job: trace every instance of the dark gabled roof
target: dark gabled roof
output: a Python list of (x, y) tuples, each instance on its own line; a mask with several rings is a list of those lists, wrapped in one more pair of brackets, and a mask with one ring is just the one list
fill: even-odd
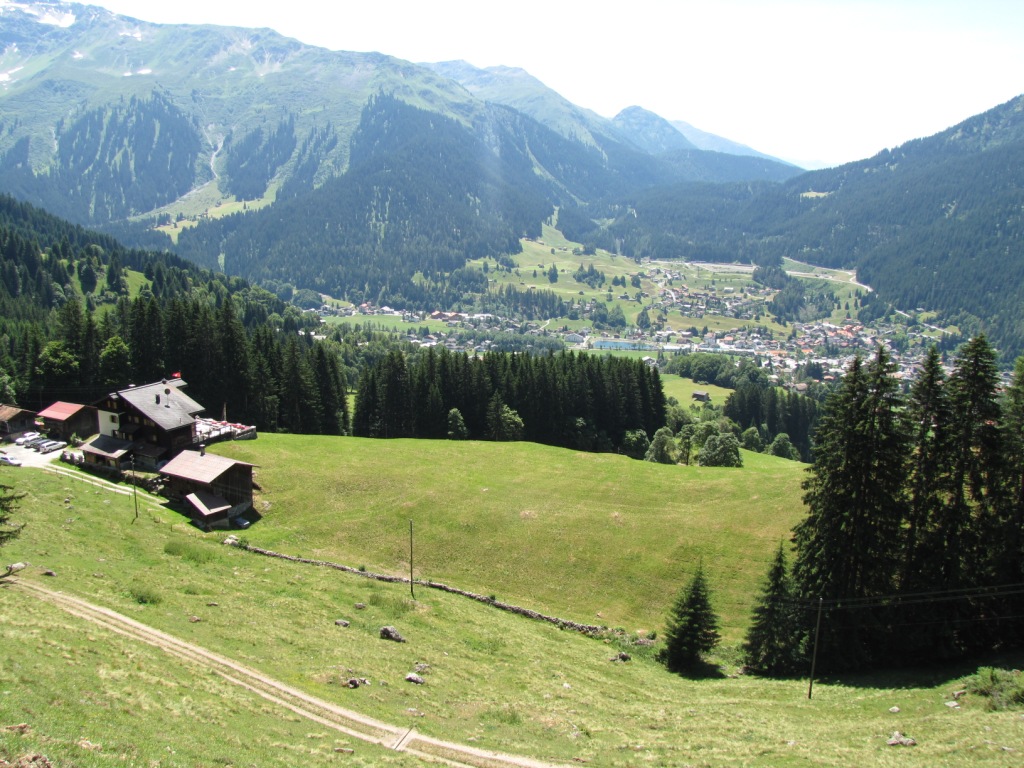
[(184, 386), (184, 382), (178, 378), (165, 381), (134, 387), (118, 391), (117, 395), (164, 430), (171, 430), (192, 424), (195, 419), (195, 415), (203, 411), (204, 407), (182, 392), (180, 388)]
[(186, 450), (181, 453), (159, 470), (161, 474), (201, 483), (209, 485), (231, 468), (238, 465), (251, 467), (255, 465), (231, 459), (215, 454)]
[(0, 421), (9, 421), (25, 417), (35, 418), (36, 414), (35, 412), (11, 405), (0, 405)]
[(165, 446), (153, 445), (139, 441), (133, 444), (132, 452), (134, 455), (141, 456), (153, 459), (158, 459), (165, 455), (168, 449)]
[(82, 446), (83, 452), (99, 455), (109, 459), (120, 460), (132, 447), (133, 443), (102, 434)]

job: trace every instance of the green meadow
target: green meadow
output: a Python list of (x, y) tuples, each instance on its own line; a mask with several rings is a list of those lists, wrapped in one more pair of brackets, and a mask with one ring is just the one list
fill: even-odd
[(802, 465), (745, 452), (743, 470), (651, 464), (616, 455), (585, 453), (527, 443), (512, 446), (488, 442), (394, 440), (266, 435), (257, 440), (223, 445), (223, 453), (257, 465), (256, 480), (263, 489), (256, 504), (264, 519), (246, 533), (251, 543), (277, 551), (395, 574), (408, 574), (410, 520), (413, 524), (415, 577), (440, 581), (572, 620), (637, 630), (657, 630), (674, 596), (702, 560), (717, 591), (726, 636), (739, 639), (757, 586), (779, 541), (799, 519)]
[[(21, 536), (1, 550), (3, 562), (28, 562), (19, 578), (81, 597), (262, 671), (298, 689), (390, 723), (436, 737), (559, 764), (607, 766), (852, 765), (1018, 765), (1024, 748), (1024, 721), (1020, 712), (989, 712), (984, 702), (967, 695), (956, 710), (945, 705), (978, 665), (834, 679), (825, 670), (808, 701), (806, 680), (765, 680), (738, 674), (738, 650), (752, 600), (773, 549), (800, 516), (801, 465), (747, 453), (742, 470), (672, 467), (532, 445), (409, 441), (262, 435), (256, 442), (215, 445), (216, 450), (258, 464), (260, 518), (244, 535), (250, 544), (392, 574), (409, 572), (409, 520), (413, 520), (415, 574), (576, 621), (625, 628), (594, 638), (503, 612), (457, 595), (367, 579), (361, 575), (274, 559), (221, 545), (224, 533), (201, 533), (180, 514), (142, 493), (136, 521), (133, 497), (41, 470), (1, 468), (0, 480), (25, 493), (16, 517), (27, 524)], [(59, 765), (415, 765), (411, 757), (354, 740), (275, 706), (205, 670), (39, 602), (22, 587), (6, 585), (0, 592), (0, 758), (40, 752)], [(666, 673), (635, 632), (661, 632), (666, 608), (702, 559), (726, 637), (705, 675), (691, 680)], [(378, 639), (381, 625), (395, 626), (409, 641), (400, 645)], [(916, 739), (915, 747), (889, 747), (885, 741), (897, 730)], [(403, 681), (418, 663), (428, 665), (422, 686)], [(352, 675), (372, 683), (354, 690), (341, 684)], [(30, 727), (25, 735), (4, 728), (20, 722)], [(611, 661), (622, 650), (631, 661)], [(1019, 667), (1021, 658), (997, 661)]]

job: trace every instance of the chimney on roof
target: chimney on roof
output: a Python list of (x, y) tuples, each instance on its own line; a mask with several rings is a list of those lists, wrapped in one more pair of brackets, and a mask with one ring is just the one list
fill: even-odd
[(155, 396), (155, 404), (159, 405), (160, 403), (160, 395), (158, 392)]
[(200, 456), (205, 456), (206, 445), (204, 444), (200, 444), (199, 446), (199, 450)]

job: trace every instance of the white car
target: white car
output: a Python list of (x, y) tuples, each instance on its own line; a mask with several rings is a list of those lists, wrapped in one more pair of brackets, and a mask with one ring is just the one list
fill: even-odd
[(39, 432), (31, 431), (33, 432), (27, 432), (22, 435), (15, 440), (15, 445), (22, 445), (41, 436)]
[(17, 466), (21, 466), (21, 461), (14, 457), (4, 454), (0, 456), (0, 465)]

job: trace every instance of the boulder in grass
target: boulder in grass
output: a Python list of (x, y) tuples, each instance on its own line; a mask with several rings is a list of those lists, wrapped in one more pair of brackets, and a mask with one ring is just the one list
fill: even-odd
[(887, 741), (888, 746), (916, 746), (916, 740), (902, 734), (898, 731), (894, 731), (891, 737)]
[(417, 685), (423, 685), (425, 682), (424, 678), (417, 674), (412, 672), (410, 672), (405, 676), (405, 680), (409, 682), (413, 683)]
[(405, 643), (406, 641), (404, 637), (392, 626), (383, 626), (380, 631), (380, 638), (383, 639), (401, 643)]

